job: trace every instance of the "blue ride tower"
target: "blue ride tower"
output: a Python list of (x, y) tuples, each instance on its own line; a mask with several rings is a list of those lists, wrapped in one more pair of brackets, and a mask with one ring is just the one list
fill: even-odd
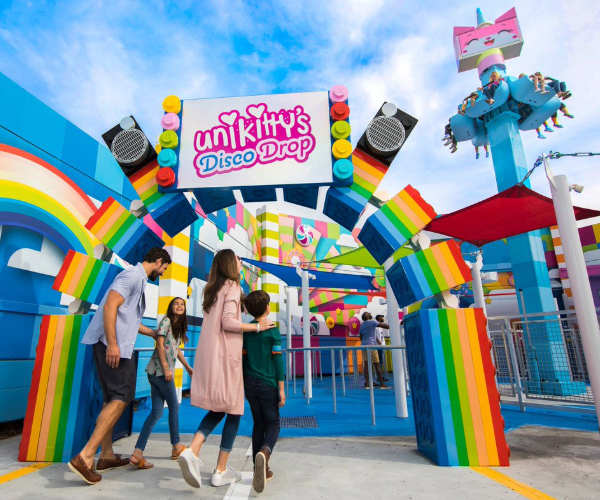
[[(519, 131), (534, 130), (559, 109), (560, 101), (554, 89), (548, 88), (543, 93), (537, 90), (531, 78), (522, 74), (520, 78), (507, 75), (505, 59), (519, 57), (523, 43), (523, 39), (514, 7), (493, 23), (485, 21), (481, 9), (477, 9), (477, 27), (454, 27), (454, 45), (459, 72), (477, 69), (481, 83), (474, 101), (469, 98), (464, 109), (461, 103), (458, 113), (450, 118), (451, 136), (458, 142), (469, 140), (476, 146), (489, 143), (492, 155), (498, 191), (503, 191), (522, 181), (529, 171)], [(540, 231), (535, 231), (507, 239), (516, 291), (522, 291), (526, 313), (556, 312)], [(532, 350), (527, 355), (529, 375), (528, 390), (535, 393), (560, 395), (585, 391), (583, 384), (573, 382), (566, 358), (566, 354), (560, 330), (537, 326)], [(480, 89), (489, 84), (493, 71), (501, 77), (491, 101)], [(536, 344), (542, 348), (546, 351), (549, 347), (553, 354), (551, 363), (538, 363)]]

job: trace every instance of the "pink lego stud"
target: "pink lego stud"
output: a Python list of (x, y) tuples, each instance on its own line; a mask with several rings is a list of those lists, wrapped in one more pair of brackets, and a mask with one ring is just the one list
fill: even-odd
[(163, 129), (177, 131), (180, 126), (180, 120), (178, 115), (174, 113), (167, 113), (163, 115), (161, 121), (161, 125)]
[(343, 102), (347, 100), (349, 94), (348, 90), (345, 86), (341, 85), (336, 85), (331, 88), (329, 94), (330, 100), (334, 103), (339, 102)]

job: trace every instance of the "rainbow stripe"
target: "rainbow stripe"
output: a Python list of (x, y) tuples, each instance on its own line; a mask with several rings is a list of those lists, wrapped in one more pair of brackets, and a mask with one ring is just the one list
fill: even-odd
[(196, 212), (191, 206), (189, 202), (183, 193), (163, 193), (159, 191), (156, 177), (159, 167), (157, 160), (155, 159), (138, 171), (129, 176), (128, 178), (141, 200), (147, 208), (156, 222), (169, 236), (174, 237), (181, 231), (198, 219)]
[(33, 228), (54, 240), (65, 252), (70, 248), (92, 255), (95, 246), (99, 244), (98, 240), (85, 229), (84, 225), (95, 210), (93, 202), (77, 184), (61, 171), (31, 154), (16, 148), (0, 143), (0, 207), (5, 223), (13, 222), (20, 226)]
[(433, 208), (422, 198), (417, 190), (409, 185), (400, 192), (377, 211), (368, 218), (359, 234), (358, 238), (377, 261), (381, 265), (397, 250), (401, 247), (411, 238), (425, 227), (437, 215)]
[(71, 250), (69, 250), (58, 273), (52, 286), (53, 289), (80, 299), (93, 304), (99, 304), (109, 288), (118, 273), (122, 272), (122, 268)]
[(504, 422), (500, 413), (499, 394), (495, 384), (495, 371), (490, 351), (491, 344), (487, 336), (485, 316), (482, 309), (423, 309), (404, 318), (407, 354), (411, 376), (412, 398), (419, 450), (438, 465), (463, 466), (508, 466), (510, 453), (504, 436)]
[(352, 230), (369, 200), (377, 189), (389, 167), (375, 159), (360, 149), (354, 149), (351, 157), (354, 168), (352, 186), (346, 187), (330, 188), (327, 192), (324, 213), (347, 229)]
[(397, 299), (400, 308), (405, 307), (415, 302), (432, 296), (445, 291), (472, 280), (471, 271), (464, 261), (457, 243), (453, 240), (448, 240), (403, 258), (394, 264), (386, 273), (388, 281)]
[(40, 334), (32, 376), (32, 380), (18, 457), (20, 461), (54, 462), (67, 461), (75, 454), (79, 452), (91, 434), (94, 421), (102, 406), (101, 393), (93, 389), (95, 385), (91, 376), (93, 360), (91, 347), (81, 344), (80, 341), (91, 319), (92, 315), (84, 316), (68, 315), (70, 316), (44, 316), (41, 323)]
[(147, 226), (113, 198), (109, 197), (89, 220), (85, 227), (109, 248), (127, 262), (134, 265), (142, 261), (148, 249), (155, 247), (163, 247), (166, 243), (160, 238)]

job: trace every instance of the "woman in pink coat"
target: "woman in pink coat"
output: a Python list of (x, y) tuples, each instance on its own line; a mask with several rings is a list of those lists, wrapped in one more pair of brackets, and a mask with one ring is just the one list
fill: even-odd
[(209, 411), (201, 422), (190, 446), (181, 453), (178, 460), (184, 478), (189, 485), (198, 489), (201, 485), (199, 452), (206, 439), (226, 415), (217, 464), (211, 479), (211, 486), (220, 486), (241, 480), (241, 474), (226, 464), (237, 434), (244, 406), (242, 358), (243, 332), (260, 331), (272, 328), (276, 325), (265, 317), (257, 324), (245, 324), (241, 322), (241, 289), (239, 284), (242, 265), (240, 260), (231, 249), (218, 251), (215, 255), (204, 294), (203, 307), (204, 315), (201, 333), (196, 351), (195, 363), (191, 385), (191, 404)]

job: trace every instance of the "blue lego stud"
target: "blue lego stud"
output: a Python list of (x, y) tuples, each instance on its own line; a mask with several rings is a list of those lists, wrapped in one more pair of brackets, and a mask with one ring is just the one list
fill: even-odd
[(374, 217), (370, 217), (365, 223), (358, 236), (359, 240), (374, 258), (381, 264), (401, 246), (391, 234), (380, 220)]
[(205, 213), (211, 213), (216, 211), (236, 204), (236, 200), (232, 190), (204, 189), (201, 190), (194, 190), (193, 193)]
[(257, 187), (253, 187), (255, 188), (240, 189), (244, 202), (264, 202), (277, 201), (276, 188)]
[(177, 163), (177, 156), (174, 150), (170, 149), (162, 149), (158, 155), (157, 161), (161, 167), (174, 167)]
[(163, 247), (166, 243), (160, 238), (149, 228), (145, 224), (141, 224), (134, 234), (128, 249), (126, 249), (126, 254), (118, 253), (120, 258), (133, 265), (143, 261), (145, 256), (150, 249), (156, 247)]
[(327, 193), (323, 213), (336, 222), (350, 231), (354, 228), (364, 208), (364, 206), (343, 191), (350, 188), (330, 188)]
[(318, 187), (292, 187), (283, 189), (284, 199), (287, 202), (313, 209), (317, 208), (319, 189)]
[(352, 182), (354, 167), (351, 160), (347, 159), (340, 159), (335, 162), (333, 166), (333, 172), (335, 179), (341, 183), (344, 182), (344, 183), (349, 181)]
[(386, 279), (396, 298), (399, 307), (405, 307), (417, 301), (417, 298), (410, 285), (409, 280), (400, 260), (390, 267), (386, 273)]
[(171, 198), (156, 209), (152, 211), (151, 216), (160, 227), (171, 237), (175, 236), (191, 224), (198, 219), (198, 215), (192, 207), (185, 196), (181, 193), (178, 193)]

